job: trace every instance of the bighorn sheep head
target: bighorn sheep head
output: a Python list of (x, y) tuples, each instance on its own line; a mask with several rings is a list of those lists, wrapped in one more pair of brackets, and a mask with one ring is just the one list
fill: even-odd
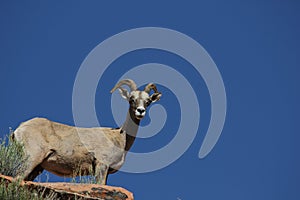
[[(144, 90), (142, 91), (137, 90), (137, 87), (133, 80), (127, 79), (118, 82), (115, 86), (111, 91), (112, 94), (117, 88), (120, 92), (121, 96), (129, 102), (131, 111), (134, 112), (135, 118), (139, 120), (143, 118), (145, 116), (146, 112), (146, 108), (153, 102), (155, 102), (159, 100), (162, 94), (161, 93), (157, 91), (156, 85), (154, 83), (150, 83), (146, 86)], [(120, 86), (125, 85), (126, 85), (130, 88), (130, 92), (129, 92), (124, 88)], [(151, 96), (150, 94), (151, 90), (155, 91), (154, 92)]]

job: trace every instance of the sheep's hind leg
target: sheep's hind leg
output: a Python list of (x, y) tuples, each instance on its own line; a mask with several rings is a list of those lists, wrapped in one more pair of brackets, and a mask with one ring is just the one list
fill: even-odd
[(39, 175), (43, 172), (44, 168), (42, 167), (40, 166), (42, 165), (37, 165), (39, 166), (36, 166), (32, 172), (26, 177), (23, 179), (26, 181), (32, 181)]
[(44, 156), (40, 154), (30, 154), (29, 156), (28, 154), (28, 159), (25, 164), (26, 170), (22, 173), (17, 176), (17, 180), (18, 179), (22, 178), (20, 179), (27, 181), (32, 181), (40, 174), (41, 174), (44, 169), (41, 165), (45, 157), (46, 156)]
[(97, 164), (95, 173), (96, 177), (96, 181), (97, 183), (102, 185), (106, 185), (107, 178), (108, 172), (109, 167), (107, 165), (103, 164)]
[(42, 168), (40, 164), (36, 165), (38, 166), (31, 166), (26, 169), (23, 173), (18, 174), (15, 178), (17, 180), (31, 181), (33, 181), (38, 175), (42, 173), (44, 169)]

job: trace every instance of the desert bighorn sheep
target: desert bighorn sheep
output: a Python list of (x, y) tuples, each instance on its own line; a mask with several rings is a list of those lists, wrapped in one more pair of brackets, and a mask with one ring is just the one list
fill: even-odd
[[(70, 126), (48, 120), (44, 118), (34, 118), (22, 123), (14, 132), (12, 137), (15, 141), (23, 143), (26, 155), (28, 156), (27, 167), (24, 173), (17, 176), (24, 180), (34, 180), (44, 169), (59, 176), (64, 176), (68, 177), (77, 176), (81, 174), (88, 175), (95, 175), (98, 183), (106, 185), (107, 175), (116, 171), (122, 166), (127, 152), (133, 144), (138, 128), (141, 119), (145, 116), (146, 110), (150, 103), (158, 101), (161, 97), (161, 93), (157, 91), (155, 84), (150, 83), (145, 87), (144, 91), (139, 91), (134, 81), (128, 79), (119, 81), (111, 91), (112, 94), (118, 88), (122, 97), (129, 102), (129, 110), (125, 121), (122, 127), (116, 129), (107, 127), (89, 128), (82, 128)], [(130, 92), (120, 86), (129, 85)], [(149, 94), (151, 90), (155, 92), (151, 95)]]

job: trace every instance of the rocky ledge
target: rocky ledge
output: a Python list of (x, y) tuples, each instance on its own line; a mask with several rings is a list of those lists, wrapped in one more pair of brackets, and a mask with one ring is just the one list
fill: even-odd
[[(104, 185), (93, 184), (71, 183), (60, 182), (54, 183), (42, 183), (36, 182), (27, 181), (20, 183), (25, 187), (29, 189), (27, 190), (43, 191), (43, 196), (51, 193), (55, 193), (57, 198), (64, 200), (80, 199), (93, 200), (133, 200), (133, 194), (125, 189), (124, 188)], [(7, 184), (11, 183), (14, 178), (6, 176), (0, 174), (0, 179)]]

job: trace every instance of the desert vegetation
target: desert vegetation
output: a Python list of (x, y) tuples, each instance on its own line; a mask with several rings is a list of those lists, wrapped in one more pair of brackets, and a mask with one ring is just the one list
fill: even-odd
[[(8, 136), (4, 136), (3, 138), (0, 138), (0, 174), (13, 177), (22, 171), (23, 171), (26, 166), (24, 165), (26, 158), (23, 152), (23, 147), (20, 143), (12, 142)], [(20, 181), (17, 180), (13, 182), (8, 182), (5, 180), (0, 179), (0, 199), (21, 200), (29, 200), (27, 199), (35, 200), (56, 199), (56, 194), (53, 193), (45, 195), (44, 191), (34, 190), (29, 190), (26, 186), (22, 186)]]

